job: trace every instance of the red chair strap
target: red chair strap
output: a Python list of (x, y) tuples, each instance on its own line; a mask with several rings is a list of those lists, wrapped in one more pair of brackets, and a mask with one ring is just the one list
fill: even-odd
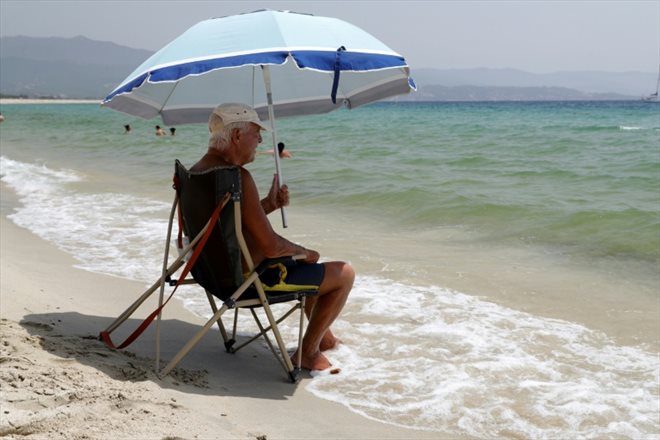
[(201, 238), (197, 244), (191, 256), (183, 270), (172, 292), (164, 303), (150, 314), (140, 325), (124, 342), (117, 346), (111, 341), (110, 334), (106, 331), (102, 331), (99, 336), (102, 341), (109, 347), (115, 349), (122, 349), (128, 346), (133, 342), (141, 335), (170, 300), (173, 296), (177, 289), (182, 283), (191, 270), (209, 238), (218, 220), (220, 213), (231, 197), (231, 193), (228, 192), (216, 207), (209, 221), (209, 225)]

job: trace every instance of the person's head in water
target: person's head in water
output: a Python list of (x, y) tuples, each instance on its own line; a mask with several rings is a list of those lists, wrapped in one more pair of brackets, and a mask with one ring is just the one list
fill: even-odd
[(168, 130), (170, 130), (171, 136), (175, 136), (176, 132), (176, 128), (174, 127), (172, 127)]
[(284, 150), (285, 146), (286, 145), (282, 142), (278, 142), (277, 147), (278, 149), (278, 153), (281, 155)]

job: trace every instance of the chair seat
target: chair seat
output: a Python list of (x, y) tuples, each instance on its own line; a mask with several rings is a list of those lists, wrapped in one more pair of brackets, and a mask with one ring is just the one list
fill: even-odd
[[(288, 292), (290, 291), (271, 291), (264, 289), (269, 304), (274, 304), (300, 300), (305, 297), (318, 295), (318, 290), (299, 290)], [(245, 291), (241, 297), (241, 301), (243, 300), (258, 299), (258, 290), (252, 286)], [(253, 306), (247, 306), (250, 307), (262, 307), (258, 304)]]

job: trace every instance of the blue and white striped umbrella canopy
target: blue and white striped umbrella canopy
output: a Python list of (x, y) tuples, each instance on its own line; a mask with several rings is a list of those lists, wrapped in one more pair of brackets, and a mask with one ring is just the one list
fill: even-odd
[(264, 10), (244, 14), (206, 20), (197, 24), (149, 58), (104, 99), (101, 105), (148, 120), (160, 114), (165, 125), (207, 122), (209, 114), (219, 103), (240, 102), (252, 105), (264, 119), (268, 119), (268, 106), (262, 66), (268, 66), (275, 118), (328, 112), (343, 105), (352, 108), (396, 95), (408, 93), (415, 88), (405, 59), (370, 34), (348, 23), (337, 19), (283, 11)]

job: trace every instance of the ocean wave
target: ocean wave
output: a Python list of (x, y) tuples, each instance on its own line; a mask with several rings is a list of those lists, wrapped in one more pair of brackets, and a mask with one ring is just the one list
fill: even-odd
[(157, 268), (162, 255), (162, 238), (166, 234), (168, 204), (127, 194), (109, 192), (103, 193), (84, 193), (80, 187), (72, 188), (73, 184), (84, 182), (82, 176), (72, 170), (54, 170), (45, 166), (19, 162), (2, 156), (0, 160), (3, 181), (16, 192), (22, 205), (8, 216), (11, 220), (74, 256), (79, 262), (77, 266), (87, 270), (147, 282), (151, 280), (153, 273), (145, 273), (144, 267)]
[[(333, 328), (345, 343), (326, 353), (331, 362), (343, 369), (340, 375), (316, 374), (306, 388), (318, 397), (341, 404), (364, 417), (402, 427), (480, 438), (587, 438), (601, 437), (651, 438), (660, 428), (657, 416), (657, 387), (660, 380), (660, 361), (656, 355), (639, 347), (619, 346), (602, 333), (568, 321), (541, 317), (518, 311), (445, 288), (397, 282), (384, 277), (358, 276), (349, 300)], [(205, 298), (192, 292), (186, 295), (186, 305), (203, 317), (211, 317)], [(297, 326), (285, 321), (280, 329), (286, 341), (297, 341)], [(258, 330), (248, 313), (240, 319), (241, 336)]]
[(513, 310), (447, 289), (403, 284), (380, 278), (361, 277), (357, 281), (349, 303), (335, 329), (347, 343), (329, 354), (332, 361), (342, 366), (342, 374), (317, 377), (306, 387), (317, 396), (340, 403), (362, 415), (391, 424), (483, 438), (505, 437), (554, 438), (617, 436), (636, 438), (646, 437), (660, 429), (657, 418), (657, 390), (660, 368), (657, 356), (637, 348), (618, 346), (601, 334), (570, 322), (539, 317)]

